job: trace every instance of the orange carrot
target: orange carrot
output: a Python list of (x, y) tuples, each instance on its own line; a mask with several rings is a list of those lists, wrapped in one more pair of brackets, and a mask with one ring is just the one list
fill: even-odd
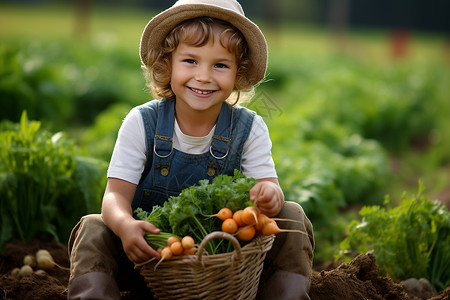
[(245, 224), (242, 220), (242, 214), (243, 210), (238, 210), (235, 212), (234, 213), (232, 218), (234, 219), (238, 226), (244, 226)]
[(229, 218), (225, 220), (224, 220), (222, 224), (222, 231), (226, 232), (230, 234), (234, 234), (237, 231), (238, 227), (236, 223), (233, 218)]
[(167, 239), (166, 246), (170, 246), (174, 243), (176, 242), (180, 242), (178, 238), (179, 237), (173, 236), (171, 236)]
[(301, 223), (300, 221), (291, 219), (281, 218), (270, 218), (271, 220), (278, 221), (286, 221), (290, 222)]
[(300, 230), (288, 229), (280, 229), (277, 224), (274, 220), (269, 220), (269, 221), (265, 223), (262, 229), (262, 234), (265, 236), (272, 235), (270, 234), (275, 234), (283, 232), (294, 232), (301, 233), (308, 236), (309, 235), (305, 232)]
[(170, 248), (171, 247), (166, 247), (162, 249), (161, 254), (161, 260), (165, 260), (164, 259), (168, 260), (172, 258), (173, 256), (173, 254)]
[(183, 255), (192, 255), (196, 253), (197, 249), (195, 247), (191, 247), (193, 248), (184, 249)]
[(173, 255), (181, 255), (183, 252), (183, 248), (181, 242), (177, 241), (179, 242), (175, 242), (170, 245), (170, 250), (172, 251)]
[(193, 238), (190, 236), (186, 236), (182, 238), (181, 243), (184, 249), (190, 249), (194, 247), (195, 246), (195, 242)]
[(170, 248), (171, 247), (165, 246), (161, 251), (161, 258), (155, 266), (154, 269), (155, 271), (156, 269), (162, 261), (166, 260), (170, 260), (173, 256), (173, 254)]
[(247, 225), (247, 226), (242, 227), (238, 230), (237, 235), (238, 240), (243, 241), (249, 241), (255, 236), (256, 232), (256, 231), (255, 227), (251, 225)]
[(217, 217), (223, 221), (229, 218), (231, 218), (233, 213), (232, 212), (229, 208), (223, 208), (217, 213)]
[(257, 218), (257, 223), (255, 224), (255, 228), (257, 231), (261, 231), (263, 227), (266, 222), (270, 221), (270, 218), (267, 216), (261, 213), (260, 213)]
[(246, 224), (248, 225), (252, 225), (257, 223), (257, 219), (258, 211), (252, 206), (247, 206), (243, 211), (241, 216), (241, 220)]

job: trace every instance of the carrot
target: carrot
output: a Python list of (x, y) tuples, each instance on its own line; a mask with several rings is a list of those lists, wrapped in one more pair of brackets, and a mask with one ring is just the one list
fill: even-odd
[(237, 235), (238, 240), (243, 241), (249, 241), (255, 236), (256, 232), (256, 231), (255, 227), (251, 225), (247, 225), (247, 226), (242, 227), (238, 230)]
[(173, 256), (173, 254), (170, 248), (171, 247), (166, 247), (162, 249), (161, 254), (161, 260), (165, 260), (164, 259), (168, 260), (172, 258)]
[(309, 235), (305, 232), (300, 230), (288, 229), (280, 229), (277, 224), (274, 220), (269, 220), (269, 221), (265, 223), (262, 229), (262, 233), (265, 237), (266, 236), (273, 234), (277, 234), (283, 232), (296, 232), (301, 233), (307, 236)]
[(298, 223), (302, 223), (300, 221), (291, 219), (279, 218), (270, 218), (271, 220), (278, 221), (286, 221)]
[(183, 255), (192, 255), (196, 253), (197, 249), (195, 247), (191, 247), (193, 248), (184, 249)]
[(175, 242), (170, 245), (170, 249), (174, 256), (175, 255), (181, 255), (183, 252), (183, 248), (181, 242), (177, 241), (179, 242)]
[(195, 242), (193, 238), (190, 236), (186, 236), (182, 238), (181, 243), (182, 245), (185, 250), (193, 248), (195, 246)]
[(241, 220), (246, 224), (248, 225), (252, 225), (257, 223), (257, 217), (258, 211), (252, 206), (247, 206), (243, 211), (241, 216)]
[(242, 220), (242, 216), (243, 210), (238, 210), (235, 212), (234, 213), (232, 217), (235, 221), (238, 226), (244, 226), (245, 224)]
[(233, 213), (232, 212), (230, 209), (225, 207), (226, 208), (222, 208), (216, 215), (212, 215), (217, 217), (223, 221), (229, 218), (231, 218)]
[(162, 261), (166, 260), (170, 260), (173, 256), (173, 254), (170, 248), (170, 247), (167, 246), (161, 250), (161, 258), (155, 266), (154, 269), (155, 271), (156, 269)]
[(225, 220), (224, 220), (222, 224), (222, 231), (226, 232), (230, 234), (234, 234), (237, 231), (238, 227), (236, 223), (233, 218), (229, 218)]
[(169, 246), (170, 247), (173, 243), (178, 242), (180, 242), (179, 238), (175, 236), (171, 236), (167, 239), (166, 246)]
[(257, 231), (261, 231), (263, 227), (266, 222), (270, 221), (270, 218), (267, 216), (261, 213), (260, 213), (257, 218), (257, 223), (255, 224), (255, 228)]

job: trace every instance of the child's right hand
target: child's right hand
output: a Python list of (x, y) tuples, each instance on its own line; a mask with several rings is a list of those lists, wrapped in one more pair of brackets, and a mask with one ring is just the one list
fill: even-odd
[(137, 220), (133, 219), (129, 219), (121, 224), (120, 236), (123, 246), (123, 248), (127, 256), (132, 262), (137, 263), (141, 263), (146, 261), (154, 257), (158, 259), (160, 258), (160, 254), (150, 246), (147, 242), (144, 237), (145, 233), (148, 232), (155, 234), (157, 234), (161, 231), (153, 225), (145, 221)]

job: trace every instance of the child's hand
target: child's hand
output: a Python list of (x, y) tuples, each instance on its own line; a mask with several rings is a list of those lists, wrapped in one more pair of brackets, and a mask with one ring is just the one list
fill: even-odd
[(160, 258), (159, 253), (152, 248), (147, 242), (144, 237), (145, 233), (148, 232), (156, 234), (160, 232), (155, 226), (147, 222), (133, 219), (129, 219), (121, 225), (120, 237), (122, 241), (124, 251), (130, 260), (135, 263), (141, 263), (146, 261), (153, 257)]
[(267, 179), (265, 180), (257, 180), (259, 181), (250, 191), (250, 200), (255, 202), (255, 204), (260, 210), (264, 214), (270, 217), (274, 217), (279, 214), (283, 206), (284, 202), (284, 196), (282, 191), (276, 179)]

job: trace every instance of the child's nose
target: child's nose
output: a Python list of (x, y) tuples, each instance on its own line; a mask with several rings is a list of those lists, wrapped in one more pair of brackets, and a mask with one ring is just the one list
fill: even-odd
[(199, 66), (196, 71), (195, 75), (195, 79), (198, 81), (202, 82), (206, 82), (211, 80), (211, 76), (210, 69), (206, 66)]

